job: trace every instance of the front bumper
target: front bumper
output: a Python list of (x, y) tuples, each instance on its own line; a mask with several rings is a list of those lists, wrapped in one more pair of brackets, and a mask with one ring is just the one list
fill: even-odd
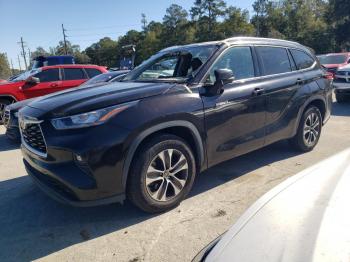
[(334, 86), (335, 94), (338, 94), (346, 96), (350, 96), (350, 83), (346, 83), (338, 81), (334, 81), (333, 86)]
[(125, 198), (125, 189), (123, 185), (122, 169), (124, 161), (124, 137), (128, 134), (124, 129), (113, 127), (106, 125), (78, 130), (60, 131), (55, 130), (48, 121), (42, 123), (42, 128), (47, 145), (47, 153), (45, 157), (37, 154), (25, 145), (22, 144), (21, 148), (23, 156), (23, 161), (28, 174), (29, 174), (43, 191), (53, 198), (61, 202), (75, 206), (91, 206), (102, 205), (117, 202), (122, 202)]

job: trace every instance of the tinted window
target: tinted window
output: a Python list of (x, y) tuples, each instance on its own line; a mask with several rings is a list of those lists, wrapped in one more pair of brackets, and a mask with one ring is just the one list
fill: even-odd
[(34, 77), (36, 77), (40, 79), (40, 82), (44, 82), (59, 81), (59, 69), (47, 69), (49, 70), (45, 70), (34, 75)]
[(346, 62), (347, 56), (345, 55), (336, 55), (333, 54), (329, 55), (324, 55), (318, 56), (318, 58), (321, 64), (341, 64)]
[(264, 75), (269, 75), (283, 73), (292, 71), (287, 51), (285, 48), (275, 47), (257, 47), (258, 52), (261, 58), (264, 70)]
[(73, 80), (86, 79), (86, 77), (82, 69), (78, 68), (65, 68), (64, 70), (65, 80)]
[(93, 68), (85, 68), (85, 70), (87, 73), (90, 79), (91, 78), (101, 74), (102, 72), (97, 69)]
[(226, 51), (214, 64), (210, 71), (210, 74), (207, 82), (214, 83), (215, 81), (215, 77), (214, 72), (218, 69), (228, 69), (232, 70), (236, 80), (243, 79), (251, 78), (255, 76), (254, 69), (254, 65), (250, 47), (233, 47)]
[(314, 59), (304, 52), (299, 50), (292, 49), (290, 50), (292, 54), (292, 55), (297, 67), (297, 69), (305, 69), (311, 67), (314, 63), (315, 62)]

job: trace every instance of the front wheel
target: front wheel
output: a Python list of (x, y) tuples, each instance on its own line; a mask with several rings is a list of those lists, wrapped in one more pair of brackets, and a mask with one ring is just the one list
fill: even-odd
[(8, 100), (4, 99), (0, 99), (0, 125), (4, 124), (3, 123), (3, 117), (5, 109), (7, 105), (11, 104), (12, 103)]
[(151, 140), (143, 146), (139, 150), (132, 163), (128, 179), (127, 194), (129, 200), (144, 211), (152, 213), (162, 212), (175, 207), (183, 200), (191, 189), (194, 181), (196, 170), (195, 160), (192, 151), (185, 141), (178, 137), (173, 135), (165, 134)]
[(314, 106), (310, 106), (303, 114), (296, 134), (290, 141), (291, 145), (298, 150), (303, 152), (307, 152), (312, 150), (317, 144), (319, 140), (321, 134), (322, 126), (322, 116), (318, 108)]

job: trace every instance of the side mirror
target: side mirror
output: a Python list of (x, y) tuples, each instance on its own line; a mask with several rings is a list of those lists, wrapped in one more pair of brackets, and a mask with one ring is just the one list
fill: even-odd
[(28, 77), (25, 81), (26, 84), (34, 85), (40, 83), (40, 79), (39, 78), (30, 76), (31, 77)]
[(232, 70), (228, 69), (218, 69), (214, 71), (214, 74), (216, 79), (215, 83), (211, 86), (209, 88), (209, 90), (208, 90), (211, 95), (219, 95), (223, 92), (223, 88), (225, 85), (233, 82), (235, 78)]

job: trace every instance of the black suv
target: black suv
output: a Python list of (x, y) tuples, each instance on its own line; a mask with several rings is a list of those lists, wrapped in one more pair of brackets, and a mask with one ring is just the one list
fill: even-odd
[(22, 139), (22, 150), (26, 169), (42, 189), (54, 198), (73, 205), (86, 206), (122, 201), (126, 197), (143, 210), (150, 212), (160, 212), (174, 207), (180, 203), (191, 190), (196, 174), (216, 164), (283, 139), (289, 139), (292, 145), (302, 151), (310, 151), (315, 147), (320, 137), (322, 126), (330, 116), (332, 89), (327, 75), (312, 52), (298, 43), (280, 40), (256, 38), (233, 38), (222, 41), (203, 43), (167, 48), (156, 54), (129, 73), (122, 81), (101, 86), (71, 90), (51, 95), (35, 101), (19, 112), (19, 122)]

